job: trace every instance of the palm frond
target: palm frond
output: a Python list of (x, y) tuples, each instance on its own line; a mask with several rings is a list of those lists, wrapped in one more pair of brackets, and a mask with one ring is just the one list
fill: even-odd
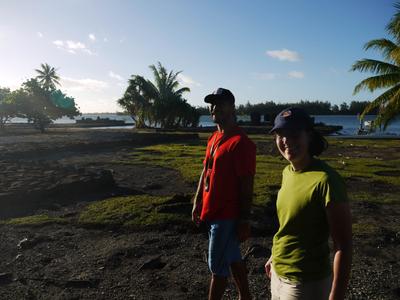
[(364, 118), (366, 114), (377, 108), (381, 108), (382, 107), (392, 99), (392, 97), (399, 93), (400, 91), (400, 85), (396, 85), (396, 86), (386, 91), (368, 104), (365, 108), (363, 112), (361, 113), (360, 118)]
[(150, 65), (149, 68), (152, 70), (156, 85), (157, 86), (159, 87), (162, 84), (161, 75), (158, 70), (154, 65)]
[(395, 10), (396, 8), (396, 12), (394, 15), (391, 20), (386, 27), (386, 29), (389, 33), (395, 37), (396, 37), (397, 41), (400, 41), (400, 3), (398, 2), (394, 4)]
[(189, 92), (191, 91), (189, 87), (184, 87), (182, 88), (181, 88), (176, 91), (175, 90), (175, 94), (181, 95), (182, 94), (185, 92)]
[(376, 49), (381, 51), (385, 59), (390, 62), (385, 62), (369, 59), (360, 60), (353, 64), (351, 71), (357, 70), (361, 72), (369, 71), (379, 75), (368, 78), (360, 82), (354, 89), (353, 95), (363, 89), (368, 89), (371, 91), (381, 88), (389, 87), (389, 89), (368, 104), (360, 116), (361, 119), (369, 112), (377, 108), (379, 109), (377, 117), (375, 121), (374, 127), (379, 127), (385, 130), (391, 121), (400, 114), (400, 25), (400, 1), (394, 4), (396, 11), (386, 28), (389, 34), (395, 38), (394, 42), (388, 39), (378, 39), (372, 40), (365, 44), (365, 50), (371, 49)]
[(56, 72), (57, 70), (53, 67), (46, 63), (41, 63), (41, 69), (35, 69), (35, 70), (38, 74), (36, 77), (45, 89), (54, 89), (56, 85), (60, 85), (60, 78), (57, 74)]
[(372, 92), (376, 90), (377, 89), (384, 88), (388, 88), (396, 85), (400, 83), (400, 73), (396, 73), (392, 74), (387, 74), (370, 77), (366, 79), (365, 79), (355, 86), (353, 93), (353, 95), (358, 93), (359, 92), (364, 89), (367, 89)]
[(374, 122), (376, 127), (380, 127), (381, 129), (383, 126), (383, 130), (386, 130), (387, 126), (400, 115), (400, 89), (396, 94), (392, 96), (386, 104), (386, 105), (382, 106)]
[(400, 71), (400, 67), (396, 65), (390, 63), (377, 60), (369, 59), (363, 59), (355, 62), (352, 66), (350, 70), (351, 71), (370, 72), (380, 74), (399, 73)]
[(43, 76), (45, 74), (44, 71), (43, 71), (39, 69), (35, 69), (35, 73), (36, 72), (41, 76)]
[(395, 60), (396, 62), (398, 61), (394, 59), (399, 56), (398, 55), (399, 50), (399, 46), (395, 44), (395, 43), (388, 39), (377, 39), (369, 41), (365, 44), (364, 49), (367, 50), (371, 49), (380, 50), (382, 53), (385, 59), (390, 60)]

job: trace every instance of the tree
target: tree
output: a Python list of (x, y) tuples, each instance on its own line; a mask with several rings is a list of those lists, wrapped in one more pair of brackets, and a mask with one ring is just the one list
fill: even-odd
[(386, 27), (387, 32), (393, 37), (393, 41), (385, 38), (372, 40), (366, 43), (364, 47), (365, 50), (372, 49), (378, 50), (382, 53), (384, 60), (364, 59), (355, 62), (351, 67), (351, 71), (371, 72), (377, 75), (365, 79), (356, 85), (353, 93), (356, 94), (362, 90), (367, 89), (372, 92), (378, 89), (386, 89), (385, 91), (366, 106), (360, 117), (361, 118), (374, 109), (378, 109), (378, 113), (374, 123), (375, 127), (379, 127), (383, 126), (384, 131), (389, 123), (395, 119), (400, 113), (400, 2), (394, 5), (396, 12), (389, 23)]
[(141, 76), (137, 75), (132, 75), (130, 80), (128, 82), (129, 84), (122, 98), (118, 100), (118, 104), (122, 107), (129, 113), (133, 120), (135, 124), (136, 128), (142, 128), (146, 127), (146, 119), (152, 124), (153, 120), (151, 109), (151, 106), (154, 101), (155, 95), (155, 88), (152, 83)]
[(132, 75), (127, 88), (122, 98), (118, 100), (118, 104), (131, 114), (137, 128), (144, 127), (148, 125), (160, 126), (162, 128), (171, 128), (179, 126), (191, 126), (198, 123), (199, 115), (194, 108), (192, 108), (183, 97), (183, 93), (191, 91), (188, 87), (179, 87), (179, 83), (177, 77), (181, 72), (168, 71), (159, 62), (157, 66), (153, 65), (150, 66), (154, 76), (154, 82), (146, 79), (139, 75)]
[(67, 96), (59, 90), (49, 90), (40, 84), (36, 78), (32, 78), (22, 84), (21, 88), (13, 93), (13, 103), (15, 103), (19, 116), (27, 118), (29, 123), (32, 123), (34, 127), (44, 133), (46, 127), (48, 127), (54, 120), (64, 116), (72, 117), (80, 114), (73, 98)]
[(36, 79), (42, 84), (43, 88), (50, 91), (51, 90), (55, 90), (56, 86), (56, 85), (60, 85), (60, 77), (57, 75), (56, 70), (54, 67), (52, 67), (46, 63), (42, 63), (41, 65), (41, 69), (35, 69), (35, 70), (39, 75), (36, 76)]
[(340, 113), (343, 114), (348, 114), (349, 108), (348, 104), (346, 102), (342, 102), (344, 103), (340, 104)]
[(12, 93), (9, 88), (0, 88), (0, 129), (3, 129), (5, 125), (9, 120), (17, 115), (17, 110), (15, 105), (12, 100), (12, 96), (11, 98)]
[[(350, 105), (349, 106), (349, 113), (353, 115), (361, 114), (359, 113), (362, 112), (366, 109), (365, 108), (371, 103), (368, 101), (351, 101)], [(377, 112), (377, 110), (373, 110), (369, 112), (372, 114), (376, 114)]]
[(155, 90), (153, 91), (155, 95), (154, 102), (154, 114), (155, 118), (159, 121), (162, 128), (168, 127), (172, 127), (176, 126), (175, 120), (176, 120), (175, 110), (181, 105), (183, 105), (182, 96), (184, 92), (190, 92), (190, 88), (186, 87), (179, 88), (179, 82), (176, 80), (181, 71), (174, 73), (173, 71), (167, 72), (166, 68), (162, 66), (159, 61), (157, 66), (151, 64), (150, 68), (153, 72), (154, 80), (154, 84)]
[(339, 113), (339, 109), (338, 104), (337, 106), (336, 104), (332, 106), (331, 110), (333, 114), (338, 114)]

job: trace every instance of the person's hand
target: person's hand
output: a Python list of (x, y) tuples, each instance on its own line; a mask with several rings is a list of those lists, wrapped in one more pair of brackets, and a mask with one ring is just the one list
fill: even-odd
[(271, 278), (271, 272), (272, 262), (272, 258), (270, 257), (268, 261), (265, 264), (265, 269), (266, 275), (270, 280)]
[(247, 240), (250, 236), (251, 232), (251, 228), (249, 223), (246, 221), (240, 221), (238, 225), (237, 232), (238, 237), (239, 241), (239, 242), (243, 242)]
[(196, 224), (194, 225), (199, 226), (200, 224), (201, 205), (197, 204), (198, 205), (194, 204), (193, 206), (192, 213), (192, 221)]

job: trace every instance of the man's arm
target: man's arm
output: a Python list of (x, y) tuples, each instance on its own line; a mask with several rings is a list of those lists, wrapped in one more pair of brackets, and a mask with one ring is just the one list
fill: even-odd
[(327, 216), (330, 228), (330, 232), (334, 245), (333, 278), (332, 287), (329, 299), (332, 300), (340, 300), (344, 299), (350, 275), (352, 256), (352, 234), (351, 215), (348, 201), (339, 203), (330, 203), (327, 207)]
[(192, 219), (192, 221), (197, 225), (201, 224), (200, 223), (200, 216), (202, 207), (202, 203), (203, 185), (204, 187), (203, 182), (204, 173), (205, 169), (203, 167), (203, 170), (201, 174), (196, 192), (196, 193), (193, 199)]
[(240, 214), (238, 228), (238, 235), (239, 241), (243, 241), (247, 240), (250, 236), (250, 226), (249, 221), (253, 194), (254, 176), (248, 176), (243, 176), (239, 178), (239, 192), (240, 210)]

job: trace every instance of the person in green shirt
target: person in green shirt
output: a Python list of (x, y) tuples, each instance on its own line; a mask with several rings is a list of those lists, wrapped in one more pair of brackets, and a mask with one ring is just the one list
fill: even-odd
[[(271, 289), (272, 299), (290, 300), (299, 299), (319, 300), (326, 299), (333, 300), (344, 299), (350, 275), (352, 251), (351, 215), (344, 181), (336, 171), (323, 161), (315, 158), (327, 148), (328, 144), (325, 138), (314, 129), (314, 121), (305, 111), (299, 108), (287, 108), (277, 115), (274, 122), (274, 126), (270, 132), (274, 134), (277, 147), (282, 156), (290, 163), (282, 172), (282, 185), (277, 198), (277, 211), (279, 222), (279, 228), (273, 239), (272, 255), (265, 265), (266, 274), (271, 280)], [(333, 269), (330, 261), (329, 236), (333, 239)]]

